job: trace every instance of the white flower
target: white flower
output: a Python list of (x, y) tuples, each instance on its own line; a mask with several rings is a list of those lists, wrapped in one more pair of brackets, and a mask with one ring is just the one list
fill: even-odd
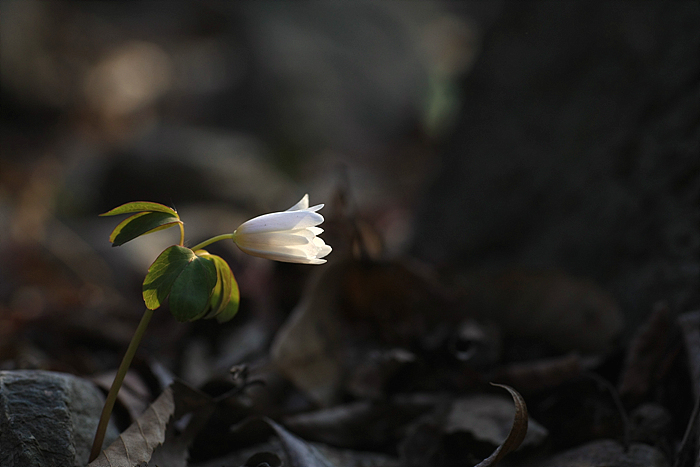
[(322, 258), (328, 255), (333, 249), (317, 236), (324, 231), (318, 227), (324, 220), (323, 216), (317, 212), (325, 205), (321, 204), (309, 208), (308, 194), (304, 196), (298, 203), (284, 212), (277, 212), (261, 215), (245, 222), (234, 231), (233, 240), (242, 251), (250, 255), (285, 262), (312, 264), (322, 264), (327, 261)]

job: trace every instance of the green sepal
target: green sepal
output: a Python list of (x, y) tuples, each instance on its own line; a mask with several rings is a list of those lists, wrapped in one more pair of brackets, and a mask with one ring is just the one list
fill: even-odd
[(216, 284), (212, 290), (207, 311), (203, 318), (212, 318), (216, 317), (219, 322), (229, 321), (237, 313), (240, 300), (240, 295), (238, 286), (234, 276), (229, 266), (225, 260), (218, 256), (210, 254), (204, 250), (199, 250), (194, 252), (201, 257), (212, 262), (216, 269), (216, 276), (217, 280)]
[(225, 308), (218, 314), (215, 317), (218, 322), (221, 323), (228, 321), (234, 317), (237, 313), (239, 308), (239, 292), (237, 284), (234, 279), (234, 284), (235, 286), (233, 290), (229, 301)]
[(173, 245), (162, 252), (151, 265), (143, 283), (143, 298), (147, 308), (153, 310), (159, 308), (170, 293), (173, 285), (184, 269), (196, 256), (192, 250), (178, 245)]
[(195, 256), (182, 270), (172, 285), (169, 302), (171, 314), (180, 322), (193, 321), (202, 318), (207, 312), (211, 294), (217, 280), (217, 273), (214, 263), (206, 259)]
[(113, 246), (119, 246), (142, 235), (166, 229), (181, 223), (179, 218), (169, 213), (161, 212), (141, 212), (129, 217), (120, 223), (112, 232), (109, 239)]
[(179, 219), (177, 212), (173, 209), (167, 206), (158, 203), (138, 201), (139, 202), (130, 202), (117, 207), (107, 212), (100, 214), (100, 216), (112, 216), (116, 215), (140, 212), (158, 212), (167, 213)]

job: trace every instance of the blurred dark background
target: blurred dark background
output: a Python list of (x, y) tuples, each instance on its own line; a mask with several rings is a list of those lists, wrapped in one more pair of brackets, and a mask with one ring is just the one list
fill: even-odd
[[(54, 339), (57, 329), (40, 327), (60, 315), (89, 325), (114, 312), (140, 314), (139, 284), (147, 267), (162, 248), (178, 240), (174, 231), (149, 236), (114, 250), (106, 240), (114, 224), (95, 215), (128, 201), (149, 200), (175, 206), (186, 223), (189, 243), (234, 229), (242, 220), (264, 212), (286, 209), (307, 192), (332, 215), (332, 201), (342, 190), (354, 211), (380, 235), (383, 258), (411, 256), (441, 271), (492, 270), (509, 267), (559, 271), (595, 282), (617, 299), (630, 330), (662, 299), (675, 314), (699, 308), (700, 100), (700, 7), (697, 1), (287, 2), (87, 2), (3, 0), (0, 11), (0, 361), (17, 360), (21, 342)], [(250, 263), (229, 244), (217, 247), (232, 259), (243, 293), (252, 289), (256, 272), (273, 266)], [(104, 334), (119, 334), (117, 323)]]

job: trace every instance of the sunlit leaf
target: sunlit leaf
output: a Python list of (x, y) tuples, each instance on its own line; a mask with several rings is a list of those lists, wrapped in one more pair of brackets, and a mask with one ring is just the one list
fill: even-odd
[(217, 312), (209, 317), (215, 317), (221, 323), (232, 319), (237, 313), (239, 305), (240, 297), (238, 285), (230, 268), (226, 261), (219, 257), (212, 255), (212, 258), (222, 279), (222, 299)]
[(237, 283), (233, 274), (227, 262), (222, 258), (218, 256), (210, 254), (204, 250), (199, 250), (196, 253), (203, 258), (208, 259), (216, 266), (217, 282), (212, 291), (209, 302), (209, 308), (205, 318), (212, 318), (216, 317), (220, 322), (228, 321), (237, 313), (239, 301), (239, 291)]
[(177, 245), (173, 245), (162, 252), (150, 267), (143, 284), (143, 296), (146, 307), (152, 310), (159, 308), (170, 293), (173, 285), (175, 281), (185, 268), (195, 257), (194, 251)]
[(494, 467), (507, 454), (517, 449), (522, 443), (528, 431), (528, 416), (527, 407), (523, 398), (516, 390), (506, 385), (491, 383), (492, 385), (506, 389), (511, 395), (514, 401), (516, 409), (512, 427), (506, 439), (490, 456), (474, 467)]
[(171, 214), (162, 212), (142, 212), (129, 217), (121, 222), (113, 231), (110, 236), (110, 240), (113, 246), (119, 246), (142, 235), (151, 233), (171, 227), (182, 222), (176, 217)]
[(212, 290), (209, 300), (209, 304), (205, 318), (211, 318), (220, 312), (226, 305), (228, 301), (228, 295), (230, 292), (230, 282), (227, 283), (224, 277), (224, 272), (220, 266), (220, 263), (226, 264), (224, 260), (217, 256), (209, 254), (206, 250), (198, 250), (194, 253), (202, 258), (210, 261), (214, 264), (216, 273), (216, 283)]
[(169, 207), (158, 203), (138, 201), (139, 202), (129, 202), (100, 215), (101, 216), (111, 216), (130, 213), (143, 212), (158, 212), (167, 213), (179, 219), (176, 211)]
[(206, 313), (212, 291), (215, 285), (217, 275), (214, 263), (206, 259), (195, 256), (182, 270), (173, 283), (170, 294), (170, 311), (177, 320), (182, 322), (195, 320), (200, 318)]
[(233, 282), (233, 286), (228, 304), (226, 306), (220, 313), (216, 315), (216, 318), (219, 323), (222, 323), (230, 320), (237, 314), (239, 306), (239, 290), (234, 278)]

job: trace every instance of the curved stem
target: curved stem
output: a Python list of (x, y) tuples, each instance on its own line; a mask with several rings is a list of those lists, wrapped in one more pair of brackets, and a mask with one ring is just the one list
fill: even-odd
[(184, 246), (184, 234), (185, 236), (184, 229), (184, 225), (181, 221), (181, 223), (179, 223), (180, 235), (180, 241), (179, 246)]
[(111, 387), (107, 397), (105, 403), (96, 432), (89, 460), (90, 463), (98, 456), (101, 450), (109, 420), (120, 388), (122, 383), (153, 314), (153, 310), (147, 309), (144, 313), (127, 349)]
[(224, 234), (213, 237), (209, 239), (198, 244), (191, 248), (192, 251), (197, 251), (195, 250), (201, 249), (215, 242), (227, 239), (234, 239), (235, 232), (230, 234)]

